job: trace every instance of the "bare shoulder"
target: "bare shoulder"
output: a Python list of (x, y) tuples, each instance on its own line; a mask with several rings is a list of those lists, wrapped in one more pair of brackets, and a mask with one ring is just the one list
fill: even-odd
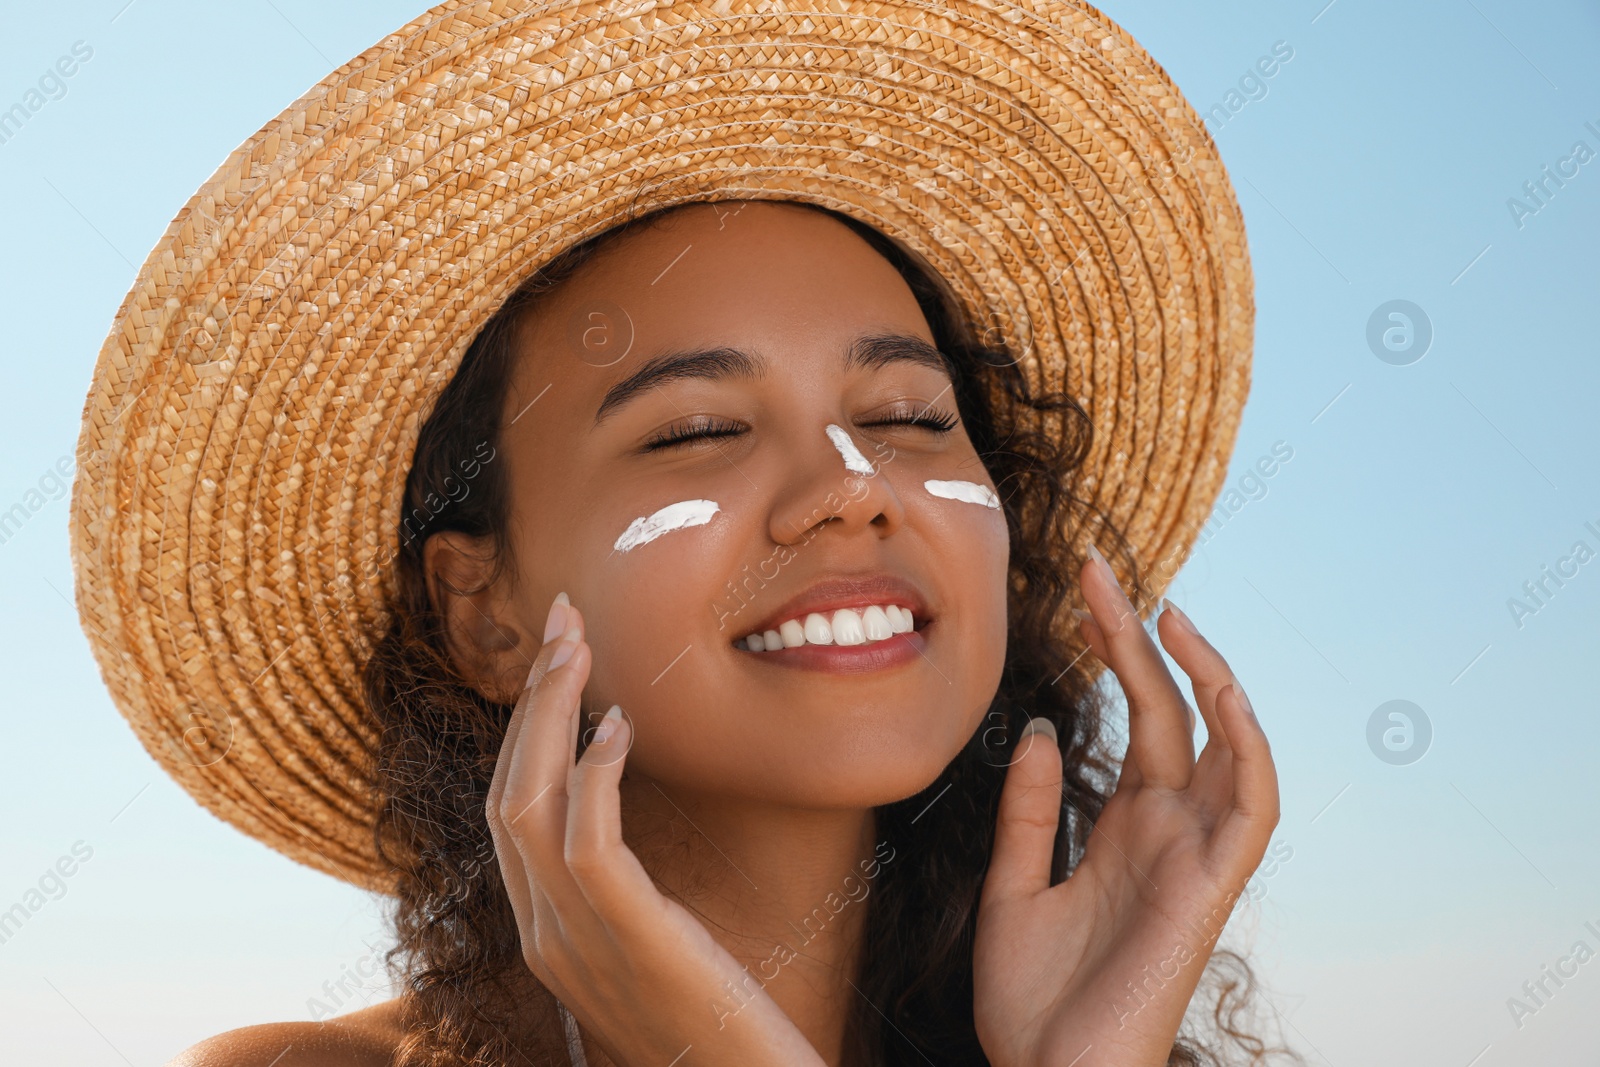
[(289, 1022), (254, 1025), (228, 1031), (197, 1043), (172, 1060), (166, 1067), (389, 1067), (404, 1031), (400, 1020), (400, 1000), (394, 999), (332, 1019), (319, 1022)]

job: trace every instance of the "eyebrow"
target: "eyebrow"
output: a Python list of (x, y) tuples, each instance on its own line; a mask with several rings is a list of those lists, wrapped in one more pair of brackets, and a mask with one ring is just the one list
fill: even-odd
[[(608, 390), (597, 409), (594, 422), (596, 426), (627, 403), (644, 393), (674, 381), (692, 379), (712, 381), (761, 378), (765, 374), (766, 360), (742, 350), (725, 346), (664, 354), (647, 360), (638, 370)], [(943, 353), (928, 341), (911, 335), (895, 334), (876, 334), (856, 338), (844, 352), (844, 370), (875, 370), (897, 363), (925, 366), (953, 377), (953, 368)]]

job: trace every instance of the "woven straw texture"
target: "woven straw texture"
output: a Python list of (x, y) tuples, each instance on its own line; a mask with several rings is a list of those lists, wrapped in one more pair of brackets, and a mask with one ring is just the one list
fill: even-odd
[(404, 483), (420, 424), (481, 324), (534, 266), (622, 219), (687, 199), (784, 198), (824, 204), (882, 228), (922, 255), (1020, 359), (1035, 383), (1076, 395), (1096, 424), (1095, 445), (1079, 487), (1128, 533), (1155, 596), (1185, 556), (1220, 489), (1248, 385), (1253, 323), (1252, 283), (1242, 219), (1214, 144), (1166, 74), (1125, 32), (1087, 4), (1064, 2), (558, 2), (449, 0), (334, 71), (235, 151), (182, 209), (141, 268), (102, 348), (86, 403), (71, 510), (77, 605), (111, 696), (151, 754), (214, 814), (294, 859), (368, 889), (393, 891), (372, 847), (369, 764), (376, 737), (359, 695), (361, 656), (384, 622)]

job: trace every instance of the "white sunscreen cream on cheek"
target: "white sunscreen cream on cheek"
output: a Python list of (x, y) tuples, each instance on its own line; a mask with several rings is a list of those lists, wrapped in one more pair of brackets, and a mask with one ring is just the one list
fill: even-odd
[(720, 510), (717, 503), (709, 500), (697, 499), (675, 503), (662, 508), (650, 515), (634, 519), (614, 543), (614, 551), (625, 552), (655, 539), (667, 532), (705, 524)]
[(994, 491), (988, 486), (967, 481), (951, 480), (927, 480), (924, 484), (928, 492), (934, 496), (981, 505), (995, 510), (1000, 507), (1000, 502)]
[(843, 428), (835, 424), (828, 424), (825, 428), (828, 436), (843, 458), (847, 469), (855, 473), (866, 475), (872, 475), (875, 469), (859, 450), (848, 432)]

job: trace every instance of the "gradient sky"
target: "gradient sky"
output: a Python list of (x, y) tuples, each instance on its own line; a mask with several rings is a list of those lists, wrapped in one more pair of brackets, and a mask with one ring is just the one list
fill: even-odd
[[(1447, 0), (1188, 3), (1116, 0), (1103, 5), (1165, 66), (1213, 127), (1245, 213), (1257, 286), (1257, 361), (1229, 478), (1237, 509), (1219, 516), (1170, 591), (1231, 659), (1273, 741), (1284, 796), (1273, 869), (1256, 880), (1259, 904), (1229, 930), (1253, 948), (1277, 1026), (1311, 1064), (1593, 1067), (1600, 1005), (1600, 957), (1587, 963), (1519, 1026), (1506, 1003), (1582, 940), (1599, 953), (1600, 853), (1596, 846), (1600, 560), (1573, 556), (1576, 541), (1600, 553), (1600, 453), (1597, 445), (1600, 162), (1573, 149), (1600, 150), (1600, 8), (1576, 1)], [(61, 856), (90, 855), (0, 952), (1, 1061), (45, 1065), (158, 1065), (198, 1038), (247, 1023), (308, 1017), (326, 982), (370, 970), (383, 930), (376, 904), (359, 892), (281, 858), (203, 812), (146, 755), (110, 703), (72, 608), (66, 499), (51, 499), (57, 462), (69, 470), (93, 360), (138, 264), (194, 189), (236, 146), (331, 69), (425, 9), (426, 2), (380, 2), (111, 0), (68, 5), (6, 5), (0, 16), (0, 108), (9, 107), (80, 40), (93, 55), (0, 151), (0, 361), (0, 510), (36, 498), (38, 512), (0, 548), (0, 651), (7, 731), (0, 752), (0, 911), (18, 901)], [(1388, 763), (1368, 724), (1392, 700), (1419, 708), (1432, 734), (1420, 759)], [(1369, 344), (1369, 321), (1394, 300), (1432, 332), (1422, 358)], [(1523, 189), (1549, 167), (1572, 175), (1537, 203)], [(1523, 591), (1549, 568), (1570, 574), (1534, 602)], [(376, 980), (339, 1010), (389, 995)], [(1259, 58), (1276, 56), (1271, 78), (1251, 79)]]

